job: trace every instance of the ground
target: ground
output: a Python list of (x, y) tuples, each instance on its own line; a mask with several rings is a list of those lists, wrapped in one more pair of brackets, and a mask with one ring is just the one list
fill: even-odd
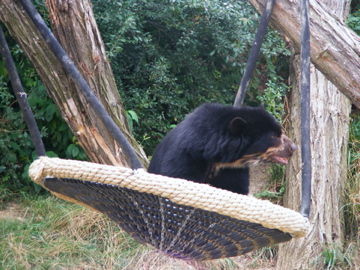
[[(114, 223), (99, 213), (50, 197), (41, 199), (30, 204), (22, 202), (18, 203), (12, 202), (8, 203), (4, 209), (0, 211), (0, 227), (5, 229), (0, 234), (0, 249), (4, 250), (0, 254), (0, 265), (7, 266), (7, 269), (35, 269), (39, 267), (62, 269), (69, 269), (70, 264), (72, 269), (119, 269), (130, 270), (134, 269), (145, 270), (243, 270), (247, 269), (260, 270), (274, 270), (275, 261), (265, 258), (271, 255), (272, 250), (270, 249), (233, 258), (206, 262), (186, 262), (170, 258), (152, 249), (139, 245), (119, 231)], [(92, 231), (96, 231), (95, 235), (90, 235)], [(41, 210), (36, 209), (41, 206)]]

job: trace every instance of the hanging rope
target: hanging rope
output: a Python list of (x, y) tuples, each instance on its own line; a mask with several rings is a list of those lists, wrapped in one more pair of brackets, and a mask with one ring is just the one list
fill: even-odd
[(311, 178), (312, 174), (311, 161), (310, 132), (310, 39), (309, 18), (308, 14), (309, 4), (309, 0), (301, 0), (301, 50), (300, 54), (301, 62), (301, 79), (300, 83), (301, 101), (301, 146), (302, 168), (302, 197), (300, 213), (305, 217), (309, 217), (311, 201)]
[(142, 165), (138, 159), (134, 150), (126, 138), (111, 118), (102, 104), (100, 103), (88, 84), (60, 44), (45, 23), (41, 16), (37, 11), (31, 1), (27, 0), (19, 0), (28, 15), (47, 43), (58, 60), (62, 65), (64, 69), (73, 80), (80, 90), (92, 108), (100, 118), (114, 138), (121, 146), (125, 156), (129, 158), (132, 169), (142, 168)]
[(257, 32), (247, 61), (245, 71), (241, 80), (240, 86), (237, 93), (233, 106), (239, 107), (243, 104), (250, 80), (254, 71), (264, 37), (266, 33), (275, 0), (268, 0), (265, 8), (262, 14)]
[(4, 60), (9, 76), (13, 91), (19, 104), (24, 119), (29, 130), (31, 139), (35, 148), (36, 154), (39, 156), (45, 156), (45, 149), (44, 145), (42, 141), (40, 132), (38, 128), (33, 114), (27, 100), (27, 95), (23, 88), (21, 81), (17, 72), (16, 67), (7, 43), (3, 30), (0, 25), (0, 44), (1, 54)]

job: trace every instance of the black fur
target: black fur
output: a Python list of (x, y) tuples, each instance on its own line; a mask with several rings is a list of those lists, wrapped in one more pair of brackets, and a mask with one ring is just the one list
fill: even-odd
[(199, 107), (167, 134), (163, 140), (157, 147), (151, 161), (148, 171), (152, 173), (191, 180), (196, 182), (207, 183), (213, 186), (242, 194), (248, 194), (249, 178), (249, 172), (247, 167), (235, 168), (224, 168), (214, 172), (214, 164), (234, 162), (246, 155), (257, 153), (265, 153), (268, 148), (278, 144), (281, 133), (281, 128), (274, 118), (261, 107), (243, 107), (239, 108), (217, 104), (204, 104)]

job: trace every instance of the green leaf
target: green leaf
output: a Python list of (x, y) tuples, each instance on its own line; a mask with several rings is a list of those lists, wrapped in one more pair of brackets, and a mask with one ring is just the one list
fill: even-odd
[(131, 110), (128, 110), (127, 112), (131, 119), (137, 123), (138, 124), (139, 124), (139, 120), (138, 116), (135, 111)]
[(45, 119), (49, 122), (53, 119), (55, 114), (56, 114), (57, 110), (57, 108), (55, 104), (49, 104), (46, 108), (46, 110)]
[(46, 156), (51, 157), (58, 157), (58, 156), (55, 152), (51, 151), (46, 151)]

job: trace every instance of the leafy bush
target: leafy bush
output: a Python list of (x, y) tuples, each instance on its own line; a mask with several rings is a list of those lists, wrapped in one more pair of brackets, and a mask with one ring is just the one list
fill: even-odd
[[(109, 0), (93, 0), (95, 13), (112, 65), (126, 108), (136, 113), (139, 119), (139, 124), (135, 123), (134, 128), (135, 136), (143, 145), (147, 153), (151, 153), (154, 147), (168, 130), (182, 120), (185, 115), (203, 102), (215, 102), (231, 104), (234, 99), (255, 33), (259, 16), (246, 1), (195, 1), (189, 0), (160, 2), (151, 0), (144, 1), (134, 0), (117, 1)], [(251, 90), (246, 102), (253, 105), (261, 103), (276, 102), (276, 108), (272, 105), (266, 107), (280, 115), (281, 99), (287, 88), (281, 75), (288, 74), (285, 58), (290, 54), (276, 32), (270, 31), (265, 41), (257, 70), (250, 86)], [(265, 91), (270, 90), (261, 100), (256, 97)], [(275, 87), (274, 83), (279, 83), (280, 87)], [(273, 95), (280, 98), (275, 99)]]
[(351, 14), (348, 16), (347, 21), (348, 26), (353, 30), (359, 35), (360, 35), (360, 3), (359, 3), (356, 1), (352, 1), (351, 6)]
[[(235, 96), (248, 54), (256, 31), (258, 16), (252, 7), (244, 1), (204, 1), (183, 0), (179, 1), (127, 0), (93, 0), (94, 10), (126, 108), (131, 126), (138, 141), (142, 143), (147, 153), (152, 153), (154, 147), (167, 131), (183, 119), (184, 115), (200, 104), (206, 102), (232, 103)], [(19, 108), (13, 96), (3, 62), (0, 62), (0, 130), (0, 151), (6, 154), (0, 156), (0, 185), (8, 187), (15, 192), (20, 188), (30, 188), (34, 185), (27, 179), (26, 168), (34, 157), (34, 151), (20, 113)], [(29, 97), (29, 102), (35, 114), (48, 154), (67, 158), (86, 159), (84, 153), (62, 119), (58, 110), (51, 100), (47, 97), (45, 89), (32, 66), (12, 40), (10, 45), (22, 80)], [(289, 52), (276, 32), (269, 30), (247, 97), (247, 103), (253, 105), (262, 103), (279, 118), (281, 117), (281, 101), (287, 89), (283, 79), (288, 75), (286, 62)], [(46, 12), (42, 1), (35, 1), (42, 13)]]
[(0, 156), (0, 175), (1, 183), (0, 190), (2, 185), (7, 185), (12, 186), (16, 189), (22, 186), (22, 181), (24, 177), (23, 164), (29, 163), (29, 159), (31, 158), (32, 148), (31, 142), (27, 133), (26, 133), (24, 124), (22, 120), (20, 112), (15, 109), (12, 105), (14, 102), (13, 96), (6, 91), (5, 83), (0, 76), (0, 131), (0, 152), (2, 153)]
[[(41, 189), (29, 179), (27, 172), (29, 165), (35, 157), (34, 148), (31, 141), (19, 107), (13, 94), (7, 73), (3, 62), (1, 60), (0, 65), (0, 151), (2, 154), (0, 156), (0, 201), (5, 199), (15, 192), (26, 191), (32, 190), (37, 192)], [(49, 156), (58, 156), (66, 158), (85, 159), (86, 157), (83, 151), (77, 143), (74, 137), (63, 120), (55, 104), (48, 98), (44, 87), (31, 64), (27, 60), (19, 48), (14, 42), (10, 40), (10, 45), (14, 59), (17, 65), (18, 72), (28, 96), (29, 103), (33, 110), (43, 138)]]

